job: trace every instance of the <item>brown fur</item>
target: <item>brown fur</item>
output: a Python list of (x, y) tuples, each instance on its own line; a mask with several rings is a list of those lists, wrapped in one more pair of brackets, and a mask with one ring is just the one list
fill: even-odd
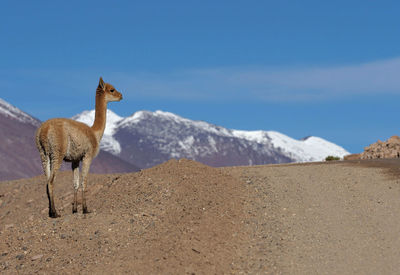
[(99, 151), (99, 144), (104, 132), (106, 120), (107, 103), (111, 101), (121, 101), (122, 95), (111, 84), (105, 83), (104, 83), (101, 77), (96, 92), (96, 98), (95, 119), (92, 127), (87, 126), (86, 124), (69, 119), (61, 118), (51, 119), (43, 123), (38, 129), (36, 133), (36, 144), (40, 154), (44, 172), (47, 178), (47, 192), (49, 200), (49, 216), (53, 218), (59, 217), (56, 211), (54, 203), (54, 189), (53, 187), (56, 174), (60, 167), (63, 160), (68, 162), (72, 162), (72, 167), (74, 178), (74, 192), (73, 213), (77, 213), (77, 194), (79, 187), (79, 162), (82, 162), (82, 180), (80, 184), (82, 191), (82, 203), (83, 213), (88, 213), (85, 192), (88, 172), (92, 161)]

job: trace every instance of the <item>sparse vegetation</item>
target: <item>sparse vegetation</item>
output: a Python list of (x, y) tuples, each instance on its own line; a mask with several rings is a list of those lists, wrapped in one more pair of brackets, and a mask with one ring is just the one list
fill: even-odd
[(340, 157), (334, 156), (327, 156), (325, 159), (325, 161), (335, 161), (340, 160)]

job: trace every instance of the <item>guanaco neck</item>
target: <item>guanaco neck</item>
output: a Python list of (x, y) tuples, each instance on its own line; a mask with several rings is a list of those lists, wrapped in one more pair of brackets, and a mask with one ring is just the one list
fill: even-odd
[(97, 140), (99, 143), (103, 135), (105, 129), (106, 123), (107, 103), (104, 96), (104, 93), (98, 88), (96, 92), (95, 107), (95, 119), (93, 124), (92, 127), (91, 127), (95, 134)]

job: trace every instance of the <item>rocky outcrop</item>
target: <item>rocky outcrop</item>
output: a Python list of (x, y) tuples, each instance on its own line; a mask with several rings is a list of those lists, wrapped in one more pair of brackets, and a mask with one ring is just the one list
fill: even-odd
[(364, 151), (360, 156), (361, 159), (367, 159), (388, 158), (400, 158), (400, 137), (398, 136), (392, 136), (392, 137), (388, 139), (389, 140), (383, 142), (379, 140), (375, 143), (371, 144), (371, 145), (364, 148)]

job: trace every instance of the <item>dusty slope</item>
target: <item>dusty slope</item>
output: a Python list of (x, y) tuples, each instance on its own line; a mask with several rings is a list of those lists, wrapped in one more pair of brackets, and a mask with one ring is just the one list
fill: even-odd
[(181, 160), (169, 162), (135, 174), (91, 175), (89, 183), (90, 193), (88, 204), (93, 213), (84, 216), (71, 214), (72, 179), (70, 173), (64, 172), (60, 175), (56, 192), (56, 205), (63, 217), (55, 220), (47, 218), (47, 201), (42, 177), (0, 183), (0, 269), (6, 273), (32, 273), (36, 272), (63, 273), (104, 273), (213, 274), (229, 273), (272, 274), (396, 274), (400, 267), (400, 187), (398, 178), (400, 161), (357, 162), (301, 165), (279, 165), (214, 169), (192, 161)]
[(199, 272), (205, 274), (237, 271), (240, 266), (242, 247), (248, 243), (241, 222), (243, 215), (243, 188), (240, 182), (216, 169), (208, 167), (192, 161), (177, 161), (173, 160), (154, 168), (134, 174), (108, 175), (92, 175), (89, 181), (90, 193), (88, 204), (93, 213), (85, 215), (71, 215), (72, 181), (70, 173), (64, 172), (59, 178), (56, 194), (58, 198), (56, 205), (62, 217), (54, 220), (47, 218), (47, 204), (42, 177), (5, 183), (0, 184), (0, 191), (2, 203), (0, 215), (1, 219), (1, 239), (6, 241), (0, 243), (0, 268), (11, 273), (17, 270), (23, 273), (46, 271), (53, 273), (65, 272), (116, 273), (134, 271), (142, 274)]

